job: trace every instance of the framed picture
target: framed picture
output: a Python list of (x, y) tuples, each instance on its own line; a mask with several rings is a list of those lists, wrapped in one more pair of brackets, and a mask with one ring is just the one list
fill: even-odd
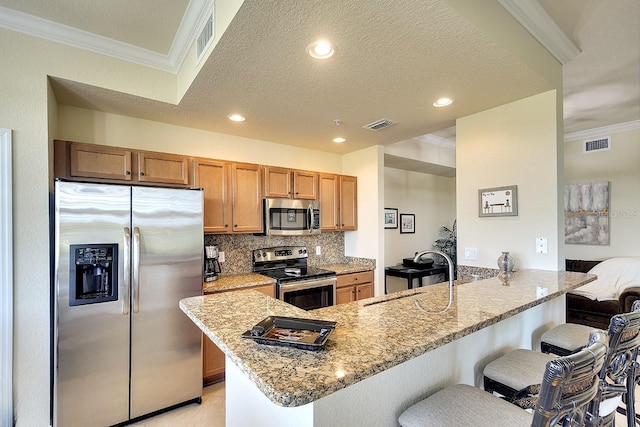
[(515, 185), (483, 189), (478, 190), (478, 206), (479, 217), (518, 216), (517, 195), (517, 186)]
[(415, 214), (400, 214), (400, 233), (402, 234), (415, 233)]
[(385, 208), (384, 213), (384, 228), (387, 229), (397, 229), (398, 227), (398, 209), (392, 208)]
[(599, 182), (592, 182), (569, 184), (565, 184), (565, 244), (606, 245), (610, 245), (609, 216), (610, 189), (608, 180)]

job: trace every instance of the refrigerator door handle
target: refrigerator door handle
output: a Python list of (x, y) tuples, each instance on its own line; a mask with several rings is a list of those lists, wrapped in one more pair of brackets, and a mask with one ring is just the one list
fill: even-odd
[(140, 261), (139, 257), (140, 253), (140, 231), (138, 227), (134, 227), (133, 236), (133, 261), (132, 288), (133, 308), (133, 312), (136, 313), (139, 311), (139, 265)]
[(124, 251), (123, 255), (124, 261), (124, 271), (123, 284), (124, 292), (122, 306), (122, 315), (129, 315), (130, 301), (130, 278), (131, 244), (131, 235), (129, 227), (124, 227)]

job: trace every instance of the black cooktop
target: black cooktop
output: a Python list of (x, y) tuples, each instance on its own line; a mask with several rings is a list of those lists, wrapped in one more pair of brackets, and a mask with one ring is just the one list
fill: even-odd
[(308, 267), (289, 267), (274, 269), (263, 271), (256, 271), (257, 273), (262, 274), (275, 279), (280, 283), (304, 280), (314, 278), (318, 278), (335, 276), (335, 272), (319, 268), (306, 266)]

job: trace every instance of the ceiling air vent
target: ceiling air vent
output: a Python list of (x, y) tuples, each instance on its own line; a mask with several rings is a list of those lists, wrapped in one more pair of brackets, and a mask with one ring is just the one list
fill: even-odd
[(213, 39), (213, 29), (214, 31), (213, 22), (213, 11), (206, 19), (204, 26), (197, 39), (196, 61), (199, 61), (211, 43)]
[(378, 131), (393, 125), (397, 123), (393, 121), (388, 119), (381, 119), (367, 125), (363, 126), (363, 128), (368, 129), (374, 131)]
[(611, 144), (610, 137), (599, 138), (599, 139), (584, 141), (583, 153), (587, 153), (606, 150), (611, 150)]

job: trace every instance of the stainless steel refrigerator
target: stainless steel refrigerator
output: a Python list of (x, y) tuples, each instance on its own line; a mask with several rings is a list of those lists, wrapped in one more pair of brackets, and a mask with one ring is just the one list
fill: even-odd
[(201, 332), (178, 308), (179, 299), (201, 294), (203, 255), (203, 193), (198, 190), (176, 189), (55, 181), (55, 211), (54, 285), (52, 290), (53, 390), (52, 413), (54, 426), (108, 426), (125, 422), (185, 402), (201, 400), (202, 388)]

